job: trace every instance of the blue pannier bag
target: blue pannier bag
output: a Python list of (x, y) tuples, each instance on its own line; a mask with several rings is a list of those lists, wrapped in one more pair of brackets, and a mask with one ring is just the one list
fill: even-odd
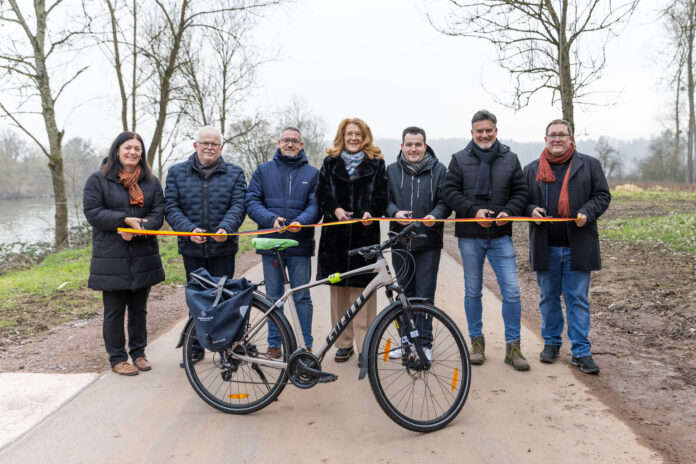
[(229, 279), (225, 277), (213, 277), (203, 268), (199, 268), (191, 274), (191, 278), (185, 289), (186, 301), (189, 310), (189, 314), (193, 319), (198, 340), (203, 347), (211, 351), (221, 351), (227, 348), (241, 337), (249, 319), (249, 309), (253, 299), (253, 285), (245, 279)]

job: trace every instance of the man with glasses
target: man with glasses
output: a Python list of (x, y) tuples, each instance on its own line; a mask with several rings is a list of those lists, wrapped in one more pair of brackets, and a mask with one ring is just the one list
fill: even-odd
[[(277, 149), (272, 160), (258, 166), (252, 176), (246, 195), (245, 205), (250, 218), (258, 224), (259, 229), (281, 228), (288, 225), (287, 232), (267, 234), (263, 237), (296, 239), (300, 244), (285, 250), (284, 260), (291, 286), (296, 287), (309, 283), (311, 276), (311, 258), (315, 250), (314, 229), (298, 227), (302, 225), (313, 224), (319, 220), (320, 215), (315, 194), (319, 173), (318, 169), (310, 165), (304, 151), (300, 130), (294, 127), (287, 127), (281, 131)], [(262, 256), (262, 260), (266, 292), (272, 299), (278, 299), (283, 293), (282, 272), (271, 250), (256, 250)], [(311, 332), (313, 308), (309, 289), (295, 293), (293, 297), (306, 347), (311, 351), (313, 340)], [(274, 325), (269, 322), (267, 355), (272, 358), (281, 358), (281, 342), (279, 334)]]
[(539, 360), (544, 363), (553, 363), (558, 359), (564, 325), (563, 311), (560, 300), (561, 293), (565, 302), (568, 327), (567, 332), (571, 345), (571, 363), (587, 374), (599, 374), (599, 368), (591, 357), (591, 347), (588, 337), (590, 329), (590, 310), (588, 298), (591, 271), (601, 269), (600, 248), (596, 221), (608, 208), (611, 198), (609, 188), (599, 160), (576, 151), (570, 124), (563, 119), (555, 119), (547, 125), (545, 138), (546, 146), (539, 159), (525, 166), (524, 171), (530, 195), (526, 215), (538, 218), (546, 216), (576, 219), (572, 222), (530, 223), (530, 266), (532, 271), (536, 271), (540, 292), (540, 310), (542, 317), (541, 335), (544, 340), (544, 347)]
[[(223, 159), (221, 155), (223, 147), (220, 132), (213, 127), (206, 126), (200, 129), (193, 144), (195, 151), (187, 160), (171, 167), (167, 173), (165, 195), (165, 212), (167, 221), (174, 231), (193, 232), (214, 232), (220, 234), (237, 232), (245, 217), (244, 200), (246, 189), (246, 181), (241, 168)], [(201, 267), (206, 269), (211, 275), (233, 277), (235, 266), (235, 255), (238, 249), (238, 240), (236, 236), (188, 236), (178, 238), (178, 249), (183, 258), (187, 281), (191, 272)], [(204, 357), (203, 347), (194, 343), (193, 360), (197, 362)]]
[(443, 197), (447, 205), (456, 212), (456, 218), (497, 218), (497, 221), (461, 222), (456, 224), (455, 229), (463, 265), (465, 284), (465, 309), (471, 341), (471, 363), (479, 365), (485, 362), (485, 344), (482, 320), (482, 300), (483, 268), (486, 257), (495, 273), (502, 297), (502, 313), (505, 329), (506, 354), (504, 360), (516, 370), (527, 370), (531, 367), (522, 354), (520, 346), (521, 304), (514, 247), (511, 239), (512, 225), (505, 217), (522, 215), (528, 199), (527, 187), (517, 155), (497, 140), (496, 116), (485, 110), (480, 110), (472, 117), (472, 139), (466, 147), (453, 155), (444, 181)]

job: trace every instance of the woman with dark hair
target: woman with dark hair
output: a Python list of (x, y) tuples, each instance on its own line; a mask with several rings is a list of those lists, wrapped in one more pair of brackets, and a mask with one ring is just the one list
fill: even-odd
[[(157, 238), (153, 236), (117, 232), (117, 228), (124, 228), (157, 230), (162, 226), (164, 215), (164, 199), (162, 189), (157, 178), (153, 176), (145, 159), (145, 147), (142, 138), (135, 132), (122, 132), (113, 142), (101, 170), (93, 173), (87, 180), (83, 195), (83, 207), (86, 218), (93, 227), (93, 246), (88, 285), (91, 289), (103, 291), (104, 316), (103, 327), (104, 342), (113, 371), (121, 375), (136, 375), (140, 371), (147, 371), (152, 368), (144, 352), (147, 343), (146, 326), (146, 305), (150, 287), (164, 280)], [(125, 350), (124, 319), (126, 308), (128, 312), (128, 336), (129, 352)], [(135, 365), (127, 363), (129, 354)]]
[[(329, 274), (348, 271), (373, 263), (360, 257), (348, 257), (347, 251), (360, 247), (380, 243), (380, 224), (369, 219), (384, 216), (388, 200), (385, 164), (379, 148), (373, 145), (373, 139), (370, 129), (365, 122), (357, 118), (345, 119), (340, 123), (332, 147), (326, 150), (327, 155), (320, 170), (317, 192), (317, 200), (323, 216), (323, 223), (358, 218), (363, 220), (359, 223), (322, 228), (318, 256), (318, 278), (326, 278)], [(341, 335), (336, 343), (338, 349), (335, 356), (337, 362), (346, 362), (354, 352), (353, 345), (354, 333), (358, 349), (361, 350), (368, 326), (376, 315), (376, 296), (373, 295)], [(349, 278), (331, 285), (331, 319), (334, 326), (362, 292), (373, 276), (367, 274)]]

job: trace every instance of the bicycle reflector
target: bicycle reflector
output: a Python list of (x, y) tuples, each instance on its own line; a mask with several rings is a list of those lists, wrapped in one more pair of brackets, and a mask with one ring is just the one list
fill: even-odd
[(228, 398), (234, 400), (239, 400), (244, 399), (249, 397), (249, 395), (247, 394), (242, 393), (238, 393), (236, 394), (232, 394), (228, 395)]
[(391, 342), (391, 338), (387, 338), (387, 340), (385, 344), (385, 346), (383, 358), (384, 362), (387, 362), (389, 357), (390, 351)]
[(454, 371), (452, 381), (452, 391), (455, 391), (457, 383), (458, 377), (458, 368), (455, 368)]

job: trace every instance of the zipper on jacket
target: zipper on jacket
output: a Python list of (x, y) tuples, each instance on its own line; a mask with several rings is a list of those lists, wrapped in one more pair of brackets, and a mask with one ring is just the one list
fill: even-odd
[[(204, 178), (203, 183), (203, 203), (203, 225), (208, 233), (212, 231), (209, 230), (210, 226), (209, 222), (208, 199), (208, 182)], [(206, 259), (209, 258), (209, 240), (206, 240), (203, 245), (204, 245), (204, 256)]]

